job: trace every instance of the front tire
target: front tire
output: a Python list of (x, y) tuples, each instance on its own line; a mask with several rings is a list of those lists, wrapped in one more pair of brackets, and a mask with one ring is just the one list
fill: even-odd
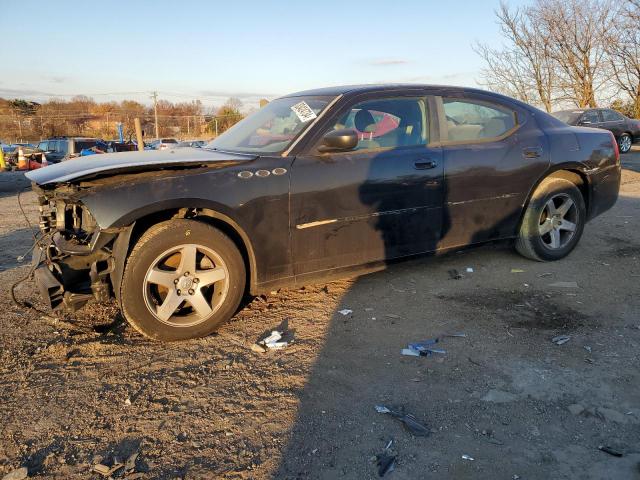
[(621, 153), (627, 153), (631, 150), (632, 142), (632, 138), (629, 134), (625, 133), (619, 137), (618, 142), (619, 149)]
[(245, 266), (241, 255), (232, 240), (219, 230), (205, 223), (184, 219), (174, 219), (156, 225), (147, 230), (138, 241), (127, 259), (120, 294), (121, 309), (125, 318), (134, 328), (148, 338), (163, 341), (176, 341), (202, 337), (210, 334), (233, 316), (244, 294), (246, 279)]
[(575, 184), (567, 180), (558, 178), (548, 178), (543, 180), (534, 193), (528, 205), (523, 218), (516, 244), (516, 248), (519, 253), (528, 258), (539, 261), (553, 261), (566, 257), (576, 246), (582, 234), (586, 218), (586, 210), (584, 200), (580, 191)]

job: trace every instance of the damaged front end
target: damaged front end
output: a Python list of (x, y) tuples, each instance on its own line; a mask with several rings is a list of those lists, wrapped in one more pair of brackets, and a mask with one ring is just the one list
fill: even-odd
[(39, 225), (41, 233), (33, 255), (35, 281), (43, 297), (49, 304), (52, 309), (65, 308), (74, 312), (91, 300), (102, 302), (114, 296), (115, 290), (114, 286), (119, 284), (124, 259), (132, 227), (101, 229), (88, 209), (81, 202), (81, 190), (78, 186), (67, 184), (48, 189), (34, 185), (33, 189), (38, 196), (40, 218)]

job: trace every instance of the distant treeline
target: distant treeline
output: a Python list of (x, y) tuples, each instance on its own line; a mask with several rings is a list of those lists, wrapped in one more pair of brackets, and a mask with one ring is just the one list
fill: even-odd
[[(0, 99), (0, 140), (5, 142), (32, 141), (53, 136), (90, 136), (108, 139), (117, 137), (116, 124), (121, 122), (126, 138), (134, 136), (134, 118), (140, 118), (143, 127), (145, 138), (155, 137), (155, 118), (153, 106), (147, 106), (132, 100), (105, 102), (99, 103), (87, 96), (76, 96), (69, 100), (49, 100), (43, 104), (21, 99)], [(160, 137), (199, 138), (208, 138), (222, 132), (244, 117), (241, 112), (242, 103), (237, 98), (230, 98), (225, 104), (206, 114), (200, 100), (175, 103), (160, 99), (157, 103), (158, 128)]]

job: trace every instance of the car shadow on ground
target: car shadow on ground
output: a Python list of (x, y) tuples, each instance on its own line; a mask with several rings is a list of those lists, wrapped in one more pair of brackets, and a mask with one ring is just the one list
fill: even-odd
[[(392, 478), (413, 479), (435, 475), (442, 478), (628, 478), (636, 468), (640, 455), (633, 452), (621, 461), (596, 450), (601, 444), (634, 445), (640, 440), (635, 426), (640, 417), (620, 418), (621, 426), (604, 421), (596, 406), (631, 412), (638, 395), (617, 381), (611, 370), (640, 379), (636, 373), (615, 369), (620, 359), (599, 359), (594, 367), (590, 344), (599, 344), (623, 323), (629, 306), (621, 306), (608, 289), (589, 283), (590, 265), (596, 263), (601, 282), (612, 282), (640, 256), (637, 236), (624, 227), (625, 215), (607, 215), (607, 229), (618, 227), (618, 243), (599, 233), (605, 230), (588, 225), (581, 243), (568, 258), (552, 263), (533, 262), (518, 256), (507, 243), (489, 245), (475, 250), (390, 265), (386, 271), (358, 278), (340, 300), (305, 385), (298, 395), (297, 419), (290, 431), (273, 479), (377, 478), (376, 454), (395, 455), (397, 466)], [(376, 404), (411, 414), (431, 432), (429, 437), (415, 436), (391, 416), (376, 412)], [(409, 343), (440, 337), (437, 347), (447, 352), (419, 358), (400, 355)], [(577, 343), (563, 350), (549, 340), (560, 335), (584, 339), (587, 350)], [(620, 197), (619, 207), (638, 209), (637, 197)], [(582, 414), (570, 415), (568, 406), (581, 403), (594, 406)], [(579, 288), (549, 288), (552, 284), (578, 280)], [(617, 255), (621, 242), (634, 249), (631, 257)], [(464, 332), (464, 337), (445, 336)], [(611, 266), (618, 260), (624, 267)], [(617, 354), (629, 359), (629, 352)]]

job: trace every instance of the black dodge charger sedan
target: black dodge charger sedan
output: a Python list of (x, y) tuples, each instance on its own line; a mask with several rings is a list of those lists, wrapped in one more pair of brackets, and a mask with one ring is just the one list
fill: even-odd
[(35, 277), (44, 298), (55, 308), (77, 309), (90, 300), (105, 301), (114, 296), (130, 324), (149, 338), (168, 341), (208, 335), (235, 313), (244, 295), (374, 270), (394, 259), (454, 249), (493, 240), (514, 239), (518, 252), (537, 261), (559, 260), (569, 254), (581, 238), (585, 222), (612, 207), (618, 196), (621, 173), (617, 143), (610, 132), (570, 126), (522, 102), (484, 91), (450, 87), (407, 85), (369, 85), (326, 88), (293, 94), (274, 100), (202, 148), (104, 154), (90, 160), (77, 159), (28, 173), (39, 199), (41, 236), (34, 259)]
[(561, 111), (553, 113), (554, 116), (569, 125), (599, 128), (611, 131), (616, 139), (621, 153), (626, 153), (630, 151), (633, 143), (640, 140), (640, 121), (631, 119), (612, 109), (578, 109)]

